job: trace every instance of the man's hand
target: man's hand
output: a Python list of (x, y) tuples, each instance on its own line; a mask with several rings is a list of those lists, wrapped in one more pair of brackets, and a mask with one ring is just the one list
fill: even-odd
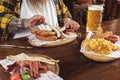
[(45, 17), (40, 15), (36, 15), (34, 16), (28, 20), (28, 21), (25, 26), (26, 28), (31, 27), (37, 26), (41, 24), (45, 24)]
[(80, 26), (77, 22), (68, 18), (69, 19), (64, 20), (64, 26), (67, 28), (69, 28), (74, 30), (78, 30)]

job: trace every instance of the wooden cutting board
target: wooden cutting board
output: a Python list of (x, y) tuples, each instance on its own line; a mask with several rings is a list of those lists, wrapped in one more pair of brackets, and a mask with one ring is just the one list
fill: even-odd
[(62, 45), (70, 43), (74, 41), (77, 37), (78, 36), (75, 37), (66, 39), (62, 39), (58, 41), (50, 43), (45, 44), (38, 46), (35, 45), (34, 42), (33, 43), (30, 39), (28, 40), (31, 45), (37, 47), (53, 47)]

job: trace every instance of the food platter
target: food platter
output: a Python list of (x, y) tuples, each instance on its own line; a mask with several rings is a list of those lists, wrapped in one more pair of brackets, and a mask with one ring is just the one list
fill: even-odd
[(115, 60), (119, 58), (120, 58), (120, 53), (119, 55), (120, 51), (120, 37), (114, 34), (110, 31), (103, 31), (102, 27), (100, 27), (98, 28), (96, 33), (94, 33), (90, 31), (88, 32), (88, 36), (87, 34), (85, 41), (84, 39), (82, 43), (81, 42), (81, 47), (80, 52), (84, 53), (83, 54), (83, 55), (92, 60), (102, 62), (107, 62)]
[[(118, 57), (106, 56), (108, 55), (103, 54), (93, 53), (89, 53), (89, 52), (88, 50), (86, 54), (84, 51), (83, 55), (89, 59), (100, 62), (107, 62), (112, 61), (118, 59)], [(83, 47), (86, 41), (85, 39), (81, 44), (81, 49)]]
[(33, 44), (35, 43), (30, 40), (31, 39), (28, 40), (31, 45), (37, 47), (53, 47), (62, 45), (72, 42), (77, 38), (75, 37), (73, 38), (71, 38), (58, 41), (50, 43), (45, 44), (38, 46), (35, 44)]
[[(1, 67), (3, 66), (3, 69), (5, 65), (9, 66), (7, 64), (9, 63), (8, 60), (12, 60), (12, 61), (20, 60), (21, 59), (21, 55), (23, 56), (27, 55), (27, 56), (31, 57), (33, 59), (33, 61), (41, 57), (41, 59), (50, 60), (51, 61), (54, 60), (54, 59), (48, 56), (45, 55), (42, 55), (42, 54), (24, 54), (24, 53), (18, 54), (17, 56), (19, 55), (19, 59), (16, 57), (16, 55), (14, 56), (14, 55), (10, 55), (10, 56), (14, 56), (14, 59), (12, 59), (12, 57), (11, 57), (11, 59), (10, 58), (5, 58), (8, 59), (7, 62), (6, 61), (3, 61), (3, 64), (5, 64), (4, 66), (2, 65), (2, 63), (0, 63), (2, 65)], [(45, 63), (44, 62), (41, 62), (42, 65), (47, 66), (47, 68), (49, 69), (48, 72), (50, 71), (53, 72), (54, 74), (59, 75), (59, 65), (58, 65), (58, 62), (54, 62), (54, 64), (50, 64), (45, 62)], [(23, 58), (24, 60), (28, 59), (29, 60), (27, 57), (26, 58)], [(7, 75), (8, 74), (8, 72), (7, 73), (3, 73), (6, 74), (6, 76), (9, 76)], [(15, 57), (17, 58), (15, 59)], [(48, 73), (46, 74), (47, 75)], [(40, 73), (40, 74), (42, 74)], [(42, 78), (44, 77), (44, 76)], [(8, 56), (7, 56), (8, 57)], [(34, 58), (34, 59), (33, 59)], [(55, 60), (56, 61), (56, 60)], [(58, 61), (58, 60), (57, 60)], [(11, 61), (10, 61), (11, 62)], [(51, 75), (52, 76), (52, 75)]]
[[(76, 33), (72, 33), (72, 37), (69, 37), (69, 38), (59, 39), (55, 41), (46, 41), (46, 42), (44, 42), (45, 44), (37, 44), (34, 42), (36, 40), (36, 42), (41, 42), (34, 37), (33, 38), (29, 38), (28, 42), (33, 46), (35, 46), (35, 47), (55, 47), (55, 46), (60, 46), (61, 45), (67, 44), (73, 42), (77, 38), (77, 34)], [(42, 43), (42, 42), (41, 43)]]

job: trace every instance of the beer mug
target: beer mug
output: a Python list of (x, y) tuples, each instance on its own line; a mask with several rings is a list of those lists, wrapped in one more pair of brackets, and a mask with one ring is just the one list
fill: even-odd
[(96, 32), (98, 27), (101, 27), (102, 18), (103, 8), (103, 4), (99, 5), (94, 5), (92, 4), (88, 6), (88, 10), (87, 19), (87, 31), (89, 31)]

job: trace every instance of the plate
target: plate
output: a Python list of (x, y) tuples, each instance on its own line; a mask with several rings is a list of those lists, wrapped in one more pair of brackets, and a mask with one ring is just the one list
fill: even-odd
[[(112, 61), (118, 59), (118, 58), (107, 56), (102, 54), (94, 53), (96, 54), (88, 53), (83, 53), (83, 55), (89, 59), (100, 62), (107, 62)], [(85, 40), (81, 43), (81, 46), (82, 48), (85, 42)]]
[(38, 45), (33, 41), (36, 41), (32, 39), (35, 39), (35, 37), (31, 39), (29, 38), (28, 42), (33, 46), (36, 47), (53, 47), (62, 45), (67, 44), (72, 42), (77, 38), (77, 34), (76, 33), (72, 33), (73, 35), (73, 37), (71, 37), (63, 39), (59, 39), (55, 41), (50, 41), (52, 42), (47, 41), (45, 42), (47, 43)]

